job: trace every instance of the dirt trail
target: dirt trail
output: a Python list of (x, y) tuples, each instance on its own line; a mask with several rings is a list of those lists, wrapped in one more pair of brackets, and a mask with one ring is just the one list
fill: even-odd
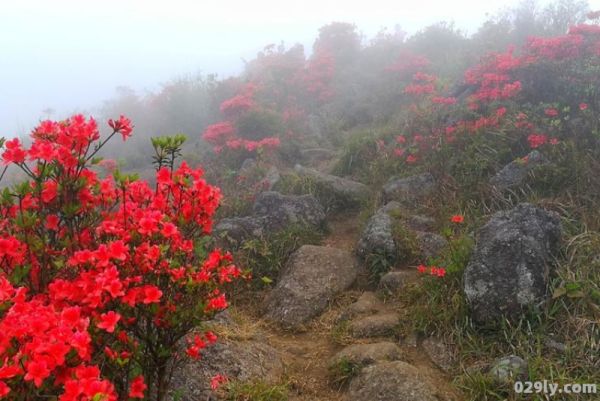
[[(370, 343), (384, 340), (396, 342), (401, 349), (402, 360), (413, 365), (435, 385), (443, 400), (450, 401), (461, 401), (460, 397), (450, 384), (451, 379), (442, 371), (435, 366), (419, 346), (407, 344), (391, 338), (354, 339), (340, 329), (337, 319), (342, 311), (353, 302), (367, 289), (366, 280), (359, 278), (358, 284), (338, 296), (327, 311), (305, 328), (304, 332), (288, 332), (264, 321), (256, 313), (257, 309), (247, 304), (236, 308), (238, 313), (254, 320), (255, 328), (266, 341), (281, 353), (286, 369), (284, 380), (290, 389), (289, 401), (350, 401), (344, 388), (338, 388), (330, 382), (329, 363), (332, 357), (347, 345), (359, 343)], [(323, 245), (352, 251), (360, 235), (361, 223), (355, 215), (346, 213), (329, 220), (329, 233), (323, 241)], [(382, 312), (398, 312), (400, 306), (392, 302), (385, 303)]]

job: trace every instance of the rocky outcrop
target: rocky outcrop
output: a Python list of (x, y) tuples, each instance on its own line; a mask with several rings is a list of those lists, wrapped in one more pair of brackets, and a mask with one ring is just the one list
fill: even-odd
[(252, 216), (227, 218), (220, 221), (215, 227), (214, 231), (216, 236), (225, 236), (238, 243), (249, 237), (260, 237), (283, 229), (291, 225), (303, 225), (313, 227), (317, 229), (325, 225), (325, 212), (319, 202), (311, 195), (283, 195), (277, 192), (269, 191), (262, 193), (258, 196), (253, 208)]
[(333, 175), (323, 173), (314, 169), (304, 167), (300, 165), (295, 165), (295, 171), (299, 176), (308, 178), (314, 182), (323, 192), (327, 192), (335, 201), (336, 206), (341, 207), (359, 207), (368, 201), (372, 195), (372, 193), (368, 186), (358, 182)]
[(324, 311), (332, 300), (335, 295), (346, 289), (353, 283), (357, 276), (359, 268), (353, 255), (346, 251), (328, 247), (308, 245), (304, 245), (292, 255), (289, 261), (281, 273), (277, 284), (268, 296), (265, 303), (266, 317), (270, 320), (278, 323), (286, 328), (297, 329)]
[(399, 361), (393, 361), (374, 364), (363, 369), (357, 377), (352, 380), (349, 389), (349, 400), (357, 401), (438, 401), (435, 385), (422, 375), (417, 368), (405, 362)]
[(534, 306), (545, 299), (553, 255), (557, 250), (561, 235), (560, 220), (557, 214), (529, 204), (523, 203), (511, 210), (496, 213), (485, 226), (480, 229), (477, 236), (477, 245), (464, 274), (464, 290), (474, 319), (480, 322), (491, 321), (503, 316), (516, 317), (526, 308)]
[(429, 172), (402, 178), (392, 178), (383, 186), (383, 196), (384, 202), (397, 201), (403, 204), (411, 206), (415, 206), (417, 203), (433, 193), (436, 187), (435, 179)]
[(266, 229), (273, 231), (280, 230), (290, 225), (297, 224), (319, 227), (323, 225), (325, 221), (325, 214), (321, 205), (312, 195), (283, 195), (277, 192), (271, 191), (260, 193), (257, 198), (253, 208), (254, 215), (259, 216), (264, 216), (266, 219)]
[(495, 189), (500, 191), (512, 188), (517, 187), (524, 182), (530, 172), (535, 168), (542, 165), (547, 164), (547, 161), (539, 151), (535, 150), (524, 157), (511, 162), (502, 168), (496, 175), (491, 178), (490, 183)]
[(175, 371), (171, 388), (181, 395), (180, 399), (184, 401), (216, 399), (210, 387), (211, 378), (218, 374), (224, 375), (231, 380), (247, 381), (260, 380), (269, 383), (277, 383), (281, 378), (284, 372), (284, 364), (278, 351), (263, 341), (243, 341), (239, 342), (219, 340), (216, 344), (205, 349), (202, 353), (201, 359), (194, 361), (190, 361)]

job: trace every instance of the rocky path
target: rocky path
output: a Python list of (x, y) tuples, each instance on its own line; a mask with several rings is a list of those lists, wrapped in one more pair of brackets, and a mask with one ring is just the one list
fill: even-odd
[[(450, 383), (451, 379), (431, 360), (416, 339), (398, 339), (395, 335), (395, 329), (398, 324), (399, 305), (389, 302), (383, 302), (381, 291), (370, 291), (364, 270), (353, 286), (335, 297), (329, 308), (303, 331), (298, 333), (285, 331), (272, 324), (265, 326), (268, 343), (280, 352), (286, 366), (286, 376), (291, 388), (290, 401), (386, 400), (438, 400), (457, 401), (461, 399)], [(322, 241), (324, 246), (353, 252), (361, 232), (360, 222), (347, 215), (329, 221), (330, 234)], [(357, 377), (345, 383), (336, 383), (332, 365), (344, 361), (365, 366)], [(408, 281), (418, 278), (412, 271), (405, 270), (401, 272)], [(402, 377), (398, 384), (393, 380)]]
[[(292, 299), (301, 303), (306, 299), (294, 295), (293, 282), (282, 286), (283, 299), (269, 301), (273, 293), (266, 293), (267, 306), (248, 303), (238, 304), (231, 312), (242, 326), (253, 323), (251, 338), (262, 340), (273, 349), (273, 358), (280, 359), (284, 367), (278, 381), (287, 384), (290, 401), (389, 400), (461, 400), (450, 384), (450, 379), (428, 356), (416, 339), (400, 339), (396, 336), (399, 319), (399, 305), (391, 301), (384, 302), (383, 292), (370, 284), (363, 265), (359, 263), (353, 284), (334, 294), (328, 293), (318, 295), (327, 297), (328, 303), (323, 311), (297, 325), (281, 315), (268, 310), (266, 319), (262, 312), (271, 308), (276, 311)], [(353, 213), (342, 213), (328, 220), (329, 233), (319, 248), (327, 255), (331, 252), (343, 251), (347, 255), (354, 255), (357, 242), (362, 233), (362, 223)], [(417, 279), (414, 269), (405, 268), (391, 273), (385, 276), (389, 285), (398, 286), (398, 276), (402, 277), (402, 285)], [(311, 259), (314, 255), (308, 254), (305, 261), (298, 262), (291, 268), (305, 268), (310, 273), (321, 275), (320, 266), (311, 265), (322, 261)], [(353, 366), (361, 366), (360, 372), (344, 372)], [(338, 376), (357, 376), (350, 379), (337, 381)], [(302, 309), (295, 309), (295, 316), (303, 315)], [(333, 277), (332, 280), (343, 280), (343, 277)], [(285, 273), (280, 282), (286, 282)], [(305, 280), (302, 274), (297, 280)]]
[[(408, 205), (420, 202), (416, 194), (431, 191), (430, 176), (423, 176), (410, 181), (400, 180), (382, 191), (387, 202), (365, 225), (356, 211), (341, 210), (327, 216), (328, 234), (319, 246), (305, 245), (294, 253), (273, 287), (262, 295), (248, 294), (249, 299), (239, 299), (214, 326), (222, 340), (218, 350), (206, 354), (201, 362), (187, 367), (183, 376), (191, 379), (185, 384), (191, 400), (211, 399), (206, 384), (206, 378), (219, 372), (240, 381), (286, 386), (289, 401), (373, 401), (434, 400), (457, 401), (462, 399), (450, 383), (451, 379), (444, 371), (444, 350), (442, 344), (430, 339), (422, 343), (416, 338), (398, 338), (401, 304), (389, 296), (417, 279), (414, 267), (394, 263), (400, 268), (383, 276), (378, 286), (370, 281), (364, 262), (356, 255), (394, 247), (390, 217), (399, 206), (398, 195), (409, 194)], [(291, 221), (303, 221), (318, 225), (326, 216), (306, 197), (282, 196), (273, 192), (266, 192), (257, 201), (252, 216), (230, 219), (222, 224), (230, 234), (235, 233), (238, 238), (283, 226)], [(297, 172), (323, 182), (334, 196), (356, 203), (373, 195), (367, 186), (310, 169), (296, 167)], [(413, 230), (424, 255), (429, 256), (443, 246), (443, 238), (431, 232), (432, 220), (418, 215), (405, 223)]]

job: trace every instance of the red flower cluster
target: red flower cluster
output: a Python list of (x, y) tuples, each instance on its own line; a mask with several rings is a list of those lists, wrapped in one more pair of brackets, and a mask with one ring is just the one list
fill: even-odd
[(446, 272), (445, 268), (441, 267), (432, 266), (428, 267), (422, 264), (417, 267), (417, 271), (421, 274), (426, 274), (427, 272), (432, 276), (438, 277), (441, 278), (445, 276)]
[(244, 112), (249, 110), (255, 106), (254, 96), (257, 89), (256, 85), (252, 83), (247, 83), (249, 84), (244, 85), (241, 91), (241, 93), (221, 103), (220, 110), (226, 117), (230, 118), (234, 118), (238, 116)]
[(464, 216), (462, 215), (453, 215), (450, 220), (451, 222), (456, 224), (460, 224), (464, 222)]
[(245, 149), (246, 151), (253, 152), (261, 148), (272, 149), (280, 146), (280, 141), (278, 137), (266, 137), (259, 140), (249, 140), (238, 136), (236, 125), (237, 120), (248, 111), (255, 107), (254, 96), (258, 87), (250, 82), (242, 87), (241, 93), (230, 99), (226, 100), (221, 104), (220, 109), (231, 121), (223, 121), (208, 126), (202, 135), (203, 139), (213, 145), (215, 153), (219, 153), (225, 148), (234, 150)]
[[(219, 190), (204, 182), (201, 169), (193, 169), (183, 162), (179, 168), (159, 167), (156, 187), (117, 173), (112, 177), (100, 178), (90, 167), (93, 157), (101, 147), (96, 121), (78, 115), (61, 122), (45, 121), (32, 132), (32, 145), (26, 150), (17, 139), (7, 142), (1, 159), (21, 168), (31, 180), (6, 191), (0, 203), (0, 334), (0, 394), (5, 396), (14, 393), (24, 397), (57, 397), (61, 401), (104, 399), (144, 398), (145, 378), (155, 390), (162, 379), (158, 364), (167, 363), (177, 349), (176, 341), (213, 313), (228, 306), (221, 286), (240, 276), (229, 255), (215, 249), (205, 261), (199, 258), (200, 237), (211, 231), (213, 217), (221, 197)], [(111, 137), (119, 133), (125, 140), (131, 133), (131, 122), (122, 117), (109, 123), (113, 130)], [(144, 363), (143, 355), (162, 355), (160, 360)], [(214, 343), (214, 335), (206, 333), (206, 340)]]

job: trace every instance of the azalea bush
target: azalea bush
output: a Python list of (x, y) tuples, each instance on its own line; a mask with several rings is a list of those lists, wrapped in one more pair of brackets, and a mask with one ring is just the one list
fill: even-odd
[(184, 162), (175, 167), (184, 137), (160, 138), (153, 140), (155, 150), (156, 184), (151, 186), (132, 175), (124, 175), (116, 171), (113, 176), (100, 177), (93, 167), (101, 161), (95, 156), (112, 137), (121, 135), (124, 141), (132, 134), (131, 122), (125, 117), (109, 121), (110, 135), (101, 141), (96, 121), (78, 115), (64, 121), (44, 121), (31, 133), (31, 146), (25, 148), (18, 138), (6, 141), (2, 159), (4, 164), (16, 166), (28, 176), (26, 181), (3, 189), (0, 198), (0, 396), (18, 400), (57, 398), (62, 401), (87, 400), (164, 399), (174, 370), (186, 357), (197, 358), (205, 346), (217, 340), (213, 333), (196, 329), (194, 337), (186, 336), (216, 312), (226, 308), (225, 286), (241, 275), (229, 254), (207, 248), (206, 234), (210, 233), (214, 214), (221, 198), (220, 190), (206, 183), (201, 169), (193, 169)]

